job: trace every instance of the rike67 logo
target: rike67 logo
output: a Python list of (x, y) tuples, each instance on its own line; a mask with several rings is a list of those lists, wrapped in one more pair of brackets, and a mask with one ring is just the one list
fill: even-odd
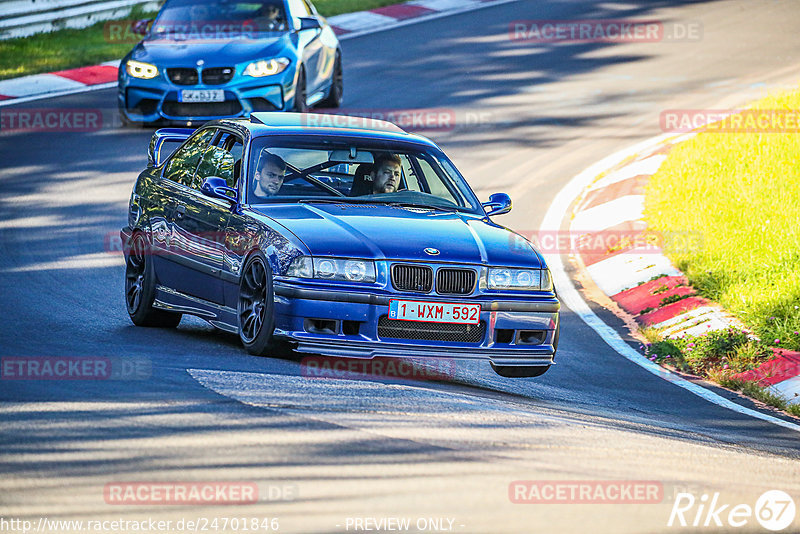
[(754, 507), (747, 504), (733, 504), (721, 502), (719, 493), (714, 493), (711, 497), (704, 493), (699, 499), (690, 493), (680, 493), (676, 496), (667, 525), (669, 527), (711, 527), (740, 528), (748, 525), (752, 527), (754, 518), (763, 528), (772, 531), (781, 531), (791, 526), (794, 522), (796, 511), (795, 503), (791, 496), (781, 490), (771, 490), (762, 494), (756, 501)]

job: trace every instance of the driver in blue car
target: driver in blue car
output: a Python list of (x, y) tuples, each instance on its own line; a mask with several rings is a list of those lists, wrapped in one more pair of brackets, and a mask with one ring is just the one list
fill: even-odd
[(262, 151), (257, 164), (257, 169), (254, 175), (255, 179), (255, 186), (254, 193), (256, 197), (266, 198), (274, 196), (278, 193), (283, 183), (287, 166), (286, 162), (280, 157), (266, 150)]
[(386, 154), (378, 156), (375, 160), (371, 174), (372, 182), (372, 194), (391, 193), (396, 192), (400, 184), (402, 172), (402, 162), (399, 156), (395, 154)]

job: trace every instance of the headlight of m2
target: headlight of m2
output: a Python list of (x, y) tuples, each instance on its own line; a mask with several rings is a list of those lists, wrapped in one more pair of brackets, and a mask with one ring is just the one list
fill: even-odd
[(272, 58), (274, 59), (256, 61), (248, 64), (243, 73), (245, 76), (262, 77), (278, 74), (285, 70), (290, 63), (290, 60), (286, 58)]
[(128, 60), (126, 63), (126, 70), (129, 75), (136, 78), (145, 79), (152, 79), (159, 75), (158, 68), (154, 65), (147, 63), (134, 60)]
[(309, 278), (325, 280), (333, 280), (366, 283), (374, 283), (376, 279), (376, 273), (375, 262), (368, 260), (342, 258), (301, 256), (292, 261), (287, 272), (288, 276), (300, 278)]
[(550, 290), (550, 278), (548, 270), (534, 269), (490, 268), (488, 272), (487, 281), (487, 287), (492, 290), (512, 290), (516, 291), (533, 290)]

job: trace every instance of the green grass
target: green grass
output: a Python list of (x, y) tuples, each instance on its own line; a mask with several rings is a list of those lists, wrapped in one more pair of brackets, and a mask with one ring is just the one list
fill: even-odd
[(749, 337), (746, 332), (732, 328), (707, 333), (702, 335), (672, 339), (662, 338), (658, 331), (647, 327), (640, 332), (647, 341), (639, 347), (650, 360), (715, 382), (726, 388), (736, 391), (795, 416), (800, 416), (800, 405), (789, 403), (787, 399), (754, 382), (734, 378), (736, 374), (756, 368), (773, 357), (772, 351), (763, 343)]
[[(673, 148), (667, 160), (649, 182), (646, 192), (645, 217), (651, 229), (663, 232), (703, 232), (703, 246), (696, 250), (673, 251), (667, 255), (683, 271), (700, 294), (718, 302), (741, 319), (764, 343), (796, 350), (800, 349), (800, 199), (800, 136), (796, 133), (716, 133), (706, 132)], [(758, 101), (754, 108), (800, 110), (800, 90), (774, 95)]]
[[(92, 26), (80, 30), (67, 29), (22, 38), (0, 41), (0, 79), (5, 79), (90, 65), (121, 58), (133, 47), (134, 43), (126, 42), (109, 42), (104, 32), (105, 22), (100, 22)], [(319, 0), (313, 3), (322, 15), (327, 17), (339, 14), (369, 9), (398, 3), (401, 0)], [(134, 9), (130, 15), (119, 20), (151, 18), (156, 14)]]

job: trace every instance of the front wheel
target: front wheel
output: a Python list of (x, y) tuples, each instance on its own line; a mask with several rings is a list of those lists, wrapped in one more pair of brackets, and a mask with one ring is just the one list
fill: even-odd
[(320, 107), (327, 108), (338, 108), (341, 106), (343, 99), (343, 71), (342, 67), (341, 56), (337, 54), (334, 65), (331, 88), (328, 97), (320, 103)]
[(295, 92), (294, 111), (302, 113), (308, 111), (306, 85), (306, 77), (305, 70), (300, 66)]
[(153, 308), (155, 297), (155, 275), (152, 264), (152, 255), (144, 234), (137, 233), (131, 238), (130, 246), (126, 259), (126, 273), (125, 288), (126, 308), (133, 323), (138, 326), (175, 328), (179, 323), (183, 315)]
[(256, 253), (246, 262), (240, 282), (238, 309), (239, 337), (246, 350), (253, 355), (264, 356), (273, 347), (272, 340), (272, 335), (274, 328), (274, 298), (271, 268), (262, 253)]

